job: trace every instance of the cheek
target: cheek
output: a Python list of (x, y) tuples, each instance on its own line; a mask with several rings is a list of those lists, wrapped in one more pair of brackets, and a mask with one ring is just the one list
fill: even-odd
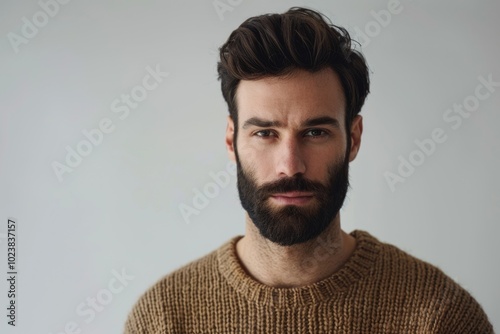
[(331, 162), (331, 158), (327, 159), (329, 157), (324, 154), (320, 155), (321, 154), (315, 154), (307, 158), (306, 168), (306, 172), (304, 176), (308, 179), (316, 181), (323, 182), (327, 179), (328, 167)]
[(316, 150), (312, 150), (308, 152), (303, 156), (306, 162), (306, 172), (305, 177), (311, 180), (322, 182), (326, 182), (329, 178), (328, 171), (331, 166), (334, 165), (338, 166), (344, 162), (345, 154), (346, 154), (345, 149), (337, 146), (331, 146), (324, 149)]
[(261, 149), (242, 143), (238, 143), (237, 146), (239, 160), (244, 170), (252, 173), (255, 177), (259, 185), (266, 182), (274, 181), (275, 168), (276, 164), (275, 157), (271, 149)]

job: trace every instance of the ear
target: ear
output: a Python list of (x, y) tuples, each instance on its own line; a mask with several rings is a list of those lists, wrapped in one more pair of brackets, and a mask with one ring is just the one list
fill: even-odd
[(349, 157), (349, 162), (353, 161), (356, 157), (359, 151), (361, 142), (361, 138), (363, 129), (362, 117), (361, 115), (357, 115), (353, 120), (352, 124), (351, 125), (351, 149)]
[(236, 162), (236, 160), (234, 148), (234, 122), (231, 116), (228, 116), (227, 121), (226, 133), (225, 140), (226, 146), (230, 160), (234, 162)]

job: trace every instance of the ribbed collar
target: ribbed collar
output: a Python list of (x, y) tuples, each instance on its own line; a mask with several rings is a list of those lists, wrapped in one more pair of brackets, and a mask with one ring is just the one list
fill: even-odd
[(331, 276), (318, 282), (306, 286), (294, 288), (276, 288), (268, 286), (256, 281), (245, 272), (236, 254), (236, 242), (243, 236), (238, 236), (233, 238), (219, 248), (217, 253), (219, 268), (221, 273), (232, 287), (251, 301), (280, 308), (304, 306), (313, 303), (320, 302), (333, 297), (337, 294), (343, 291), (366, 275), (376, 260), (380, 243), (368, 233), (364, 231), (356, 230), (350, 233), (356, 240), (356, 247), (352, 255), (342, 267), (342, 268)]

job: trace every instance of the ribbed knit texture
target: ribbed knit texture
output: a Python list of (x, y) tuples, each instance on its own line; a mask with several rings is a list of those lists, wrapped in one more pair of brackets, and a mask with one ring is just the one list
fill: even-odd
[(493, 329), (481, 307), (467, 292), (437, 268), (413, 257), (391, 245), (382, 243), (364, 231), (355, 231), (350, 234), (356, 238), (357, 244), (354, 253), (340, 270), (331, 276), (314, 284), (298, 288), (274, 288), (259, 283), (246, 274), (237, 257), (235, 245), (240, 236), (232, 239), (213, 252), (164, 277), (143, 294), (130, 313), (125, 326), (125, 334), (187, 333), (191, 334), (212, 333), (222, 334), (229, 333), (370, 333), (493, 333)]

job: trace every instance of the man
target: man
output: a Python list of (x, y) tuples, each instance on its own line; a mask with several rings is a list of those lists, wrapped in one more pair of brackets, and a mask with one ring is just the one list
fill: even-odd
[(161, 279), (142, 296), (131, 312), (126, 324), (126, 333), (493, 333), (492, 327), (480, 306), (468, 293), (435, 267), (411, 256), (391, 245), (382, 243), (366, 232), (357, 231), (347, 234), (341, 230), (339, 213), (348, 189), (348, 167), (359, 151), (363, 126), (359, 113), (369, 90), (368, 68), (362, 55), (353, 49), (347, 31), (328, 22), (318, 13), (304, 8), (293, 8), (283, 14), (263, 15), (249, 19), (233, 32), (220, 50), (219, 77), (229, 113), (226, 135), (226, 144), (229, 155), (237, 164), (239, 197), (246, 214), (246, 234), (230, 240), (218, 249)]

